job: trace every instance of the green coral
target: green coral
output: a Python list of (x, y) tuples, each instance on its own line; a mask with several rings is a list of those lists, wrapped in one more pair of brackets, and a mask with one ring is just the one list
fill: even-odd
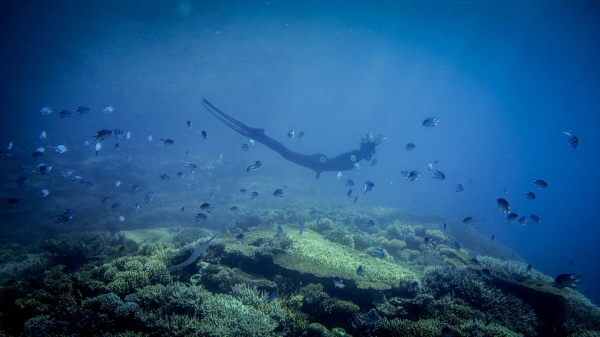
[(334, 230), (336, 227), (335, 223), (330, 219), (328, 218), (321, 218), (320, 222), (316, 220), (310, 222), (308, 227), (312, 230), (317, 232), (323, 234), (327, 231)]
[(339, 228), (331, 231), (329, 231), (325, 234), (325, 238), (333, 242), (339, 243), (339, 244), (347, 246), (351, 248), (354, 248), (354, 240), (352, 236), (345, 231)]
[[(114, 260), (101, 266), (96, 267), (92, 270), (92, 274), (97, 278), (106, 282), (106, 290), (122, 296), (129, 294), (140, 288), (150, 284), (150, 280), (151, 276), (156, 275), (166, 267), (163, 263), (153, 258), (142, 256), (126, 256)], [(166, 274), (160, 275), (164, 278)]]
[(384, 335), (403, 337), (403, 336), (410, 337), (414, 336), (427, 337), (439, 337), (443, 324), (436, 319), (422, 319), (414, 322), (409, 320), (396, 318), (390, 320), (384, 317), (379, 320), (376, 326), (379, 334)]

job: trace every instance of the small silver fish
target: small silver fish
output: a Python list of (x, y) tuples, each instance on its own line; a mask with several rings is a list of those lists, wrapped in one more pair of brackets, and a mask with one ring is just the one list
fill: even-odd
[(47, 133), (43, 130), (42, 130), (39, 137), (41, 139), (45, 139), (47, 135)]

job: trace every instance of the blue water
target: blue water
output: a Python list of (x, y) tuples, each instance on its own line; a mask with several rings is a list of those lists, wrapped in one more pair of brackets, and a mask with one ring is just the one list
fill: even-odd
[[(0, 80), (0, 145), (12, 141), (18, 160), (0, 162), (2, 199), (21, 198), (19, 205), (0, 212), (2, 244), (30, 242), (30, 235), (49, 236), (67, 230), (114, 230), (193, 222), (193, 213), (214, 194), (214, 204), (240, 202), (239, 189), (259, 190), (262, 196), (253, 207), (279, 207), (311, 198), (350, 208), (344, 184), (328, 171), (317, 181), (312, 171), (289, 163), (259, 143), (246, 153), (238, 149), (246, 140), (214, 119), (201, 105), (202, 96), (247, 125), (264, 128), (268, 134), (296, 152), (335, 155), (358, 148), (357, 134), (363, 136), (369, 131), (384, 132), (388, 140), (377, 147), (377, 166), (362, 162), (361, 170), (342, 173), (356, 182), (355, 195), (365, 180), (375, 182), (375, 190), (358, 198), (362, 205), (392, 207), (416, 213), (438, 215), (459, 222), (466, 216), (478, 217), (477, 231), (509, 247), (544, 274), (577, 273), (583, 275), (581, 291), (595, 303), (600, 302), (598, 255), (598, 218), (600, 130), (599, 5), (593, 1), (382, 1), (375, 5), (360, 1), (260, 1), (59, 1), (18, 1), (5, 6), (0, 16), (2, 38)], [(42, 161), (54, 167), (46, 177), (28, 173), (30, 179), (24, 188), (14, 188), (18, 165), (35, 166), (26, 156), (40, 145), (47, 149)], [(496, 209), (496, 198), (505, 197), (521, 215), (539, 214), (542, 226), (506, 224), (504, 215)], [(107, 140), (96, 157), (91, 136), (102, 128), (131, 130), (132, 138), (120, 142), (124, 149), (115, 152), (113, 139)], [(39, 114), (39, 108), (70, 109), (85, 104), (93, 110), (88, 114), (63, 119)], [(60, 171), (69, 168), (95, 184), (89, 190), (59, 175)], [(52, 219), (65, 208), (75, 208), (78, 214), (67, 224), (57, 227)], [(435, 160), (448, 179), (440, 181), (430, 178), (426, 165)], [(132, 208), (146, 191), (154, 191), (154, 200), (136, 213)], [(177, 181), (176, 172), (189, 173), (182, 161), (191, 160), (199, 166), (194, 175)], [(402, 167), (423, 173), (417, 182), (408, 182), (399, 174)], [(121, 212), (110, 212), (100, 201), (107, 196), (123, 204)], [(568, 146), (565, 130), (577, 135), (581, 143), (576, 150)], [(250, 176), (244, 169), (254, 160), (262, 160), (263, 168)], [(534, 179), (545, 179), (551, 186), (538, 191), (529, 184)], [(439, 126), (427, 129), (420, 124), (428, 117), (439, 117)], [(157, 147), (158, 138), (172, 138), (176, 143), (170, 147)], [(52, 193), (41, 202), (33, 193), (45, 187)], [(290, 129), (307, 134), (302, 140), (285, 137)], [(68, 146), (68, 153), (58, 154), (51, 150), (57, 142)], [(285, 198), (271, 198), (271, 192), (287, 185)], [(539, 196), (535, 201), (526, 200), (522, 194), (530, 189)], [(126, 192), (134, 183), (142, 186), (136, 195)], [(167, 172), (172, 179), (161, 183), (156, 176)], [(107, 115), (100, 110), (110, 104), (116, 111)], [(412, 141), (417, 149), (408, 152), (402, 147)], [(464, 193), (455, 193), (456, 183), (463, 183)], [(42, 129), (49, 135), (43, 141), (37, 137)], [(201, 130), (208, 132), (208, 141), (201, 141)], [(132, 156), (131, 163), (123, 163), (126, 154)], [(127, 217), (122, 224), (117, 221), (118, 214)], [(187, 130), (186, 121), (191, 120), (194, 129)]]

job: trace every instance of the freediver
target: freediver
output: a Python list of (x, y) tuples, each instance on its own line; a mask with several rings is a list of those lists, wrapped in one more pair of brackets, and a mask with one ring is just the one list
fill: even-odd
[(331, 158), (321, 154), (306, 155), (292, 151), (279, 142), (265, 134), (264, 129), (250, 127), (226, 114), (221, 111), (203, 97), (202, 103), (208, 111), (227, 126), (242, 135), (261, 143), (280, 154), (284, 158), (294, 163), (312, 170), (316, 173), (316, 178), (319, 179), (321, 173), (325, 171), (348, 171), (356, 168), (355, 164), (364, 159), (369, 161), (375, 153), (375, 147), (379, 144), (386, 140), (383, 133), (373, 134), (371, 131), (366, 138), (363, 138), (359, 150), (350, 151)]

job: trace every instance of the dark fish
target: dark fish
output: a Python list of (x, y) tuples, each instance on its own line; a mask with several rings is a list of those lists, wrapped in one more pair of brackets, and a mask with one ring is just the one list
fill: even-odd
[(148, 203), (153, 199), (154, 193), (150, 191), (148, 192), (146, 192), (143, 197), (143, 202)]
[(355, 205), (359, 196), (356, 196), (354, 200), (354, 203)]
[(162, 181), (169, 180), (170, 178), (170, 176), (168, 174), (164, 173), (162, 175), (161, 173), (158, 177), (160, 181)]
[(415, 181), (419, 179), (420, 177), (420, 171), (416, 170), (415, 170), (407, 174), (406, 176), (406, 180), (409, 181)]
[(124, 130), (120, 129), (114, 129), (113, 132), (115, 139), (120, 139), (122, 140), (126, 138), (126, 134)]
[(346, 179), (345, 186), (354, 186), (354, 182), (350, 179)]
[(568, 287), (569, 288), (577, 288), (576, 284), (579, 283), (583, 283), (578, 281), (578, 280), (583, 276), (572, 273), (574, 274), (561, 274), (556, 277), (554, 283), (554, 287), (561, 289)]
[(299, 236), (303, 236), (302, 235), (304, 232), (305, 227), (306, 226), (302, 225), (299, 232)]
[(107, 203), (110, 199), (110, 197), (104, 197), (102, 201), (102, 203), (103, 205)]
[(430, 127), (437, 126), (439, 122), (439, 119), (435, 117), (431, 118), (426, 118), (422, 124), (422, 125), (426, 127)]
[(72, 216), (68, 215), (61, 215), (63, 214), (59, 215), (55, 218), (55, 223), (65, 223), (72, 219)]
[(174, 141), (170, 139), (165, 139), (161, 138), (159, 141), (157, 146), (170, 146), (174, 144)]
[(246, 171), (249, 172), (254, 172), (258, 170), (262, 165), (263, 164), (259, 161), (255, 161), (249, 166), (248, 167)]
[(263, 238), (259, 238), (257, 242), (257, 244), (259, 248), (263, 246), (264, 240)]
[(277, 336), (281, 336), (282, 337), (287, 336), (290, 331), (290, 329), (289, 328), (282, 325), (278, 325), (273, 331), (273, 334)]
[(181, 211), (182, 213), (185, 209), (185, 204), (183, 207), (182, 205)]
[(85, 114), (83, 113), (88, 113), (90, 110), (90, 108), (82, 105), (74, 109), (74, 111), (80, 115)]
[(373, 219), (370, 219), (366, 221), (366, 227), (371, 227), (375, 226), (375, 223)]
[(546, 181), (539, 179), (538, 180), (534, 180), (533, 179), (532, 184), (535, 188), (542, 189), (548, 187), (549, 185)]
[(358, 276), (363, 276), (365, 272), (365, 268), (363, 266), (359, 266), (356, 272)]
[(287, 133), (287, 136), (290, 138), (294, 138), (295, 133), (293, 129), (291, 130)]
[(52, 167), (43, 163), (39, 163), (41, 164), (38, 164), (33, 172), (40, 174), (45, 174), (51, 171)]
[(275, 300), (276, 300), (277, 296), (277, 294), (274, 290), (269, 296), (267, 299), (267, 302), (271, 302)]
[(21, 200), (17, 198), (10, 198), (5, 202), (6, 207), (11, 208), (15, 205)]
[(532, 214), (531, 213), (530, 218), (535, 226), (540, 226), (542, 222), (541, 218), (537, 215), (536, 214)]
[(527, 218), (528, 217), (525, 216), (521, 217), (518, 221), (521, 225), (525, 226), (527, 222)]
[(453, 241), (451, 245), (451, 248), (457, 250), (455, 251), (459, 251), (461, 247), (459, 243), (455, 241)]
[(524, 193), (525, 198), (529, 200), (535, 200), (536, 198), (536, 197), (535, 193), (528, 191)]
[(277, 228), (276, 235), (279, 236), (283, 235), (283, 230), (281, 226), (278, 226)]
[(469, 225), (475, 225), (478, 220), (476, 218), (472, 217), (468, 217), (462, 220), (463, 223)]
[(240, 192), (241, 193), (245, 195), (246, 193), (247, 195), (247, 190), (245, 189), (241, 189)]
[(115, 150), (118, 151), (122, 149), (122, 146), (118, 143), (116, 143), (114, 147)]
[(101, 130), (96, 132), (96, 135), (92, 136), (95, 137), (94, 141), (101, 141), (109, 137), (113, 134), (113, 131), (108, 129), (103, 129)]
[(120, 208), (121, 206), (121, 204), (119, 203), (115, 203), (111, 205), (109, 209), (112, 211), (114, 211)]
[(494, 241), (495, 239), (495, 235), (492, 235), (491, 237), (491, 241)]
[(184, 175), (181, 171), (177, 173), (177, 176), (181, 178), (185, 177), (184, 176)]
[(366, 193), (370, 191), (374, 188), (374, 183), (373, 183), (369, 181), (367, 181), (366, 183), (365, 181), (364, 188), (364, 193)]
[(244, 241), (244, 235), (240, 233), (236, 238), (238, 242), (239, 243), (243, 243)]
[(447, 231), (447, 225), (445, 222), (443, 225), (444, 231)]
[(352, 193), (352, 189), (348, 191), (347, 194), (348, 197), (352, 197), (353, 196)]
[(497, 201), (497, 206), (500, 211), (506, 214), (509, 214), (511, 206), (506, 199), (502, 198), (498, 198)]
[(409, 151), (415, 149), (416, 145), (412, 143), (407, 143), (409, 144), (406, 144), (404, 148), (405, 148), (406, 151)]
[(243, 151), (248, 151), (249, 149), (249, 148), (248, 144), (245, 144), (245, 143), (241, 145), (240, 148)]
[(73, 114), (74, 113), (69, 110), (64, 109), (57, 112), (58, 117), (60, 118), (71, 117)]
[(230, 209), (230, 211), (237, 211), (239, 208), (236, 206), (231, 206)]
[(134, 193), (140, 188), (139, 185), (133, 185), (131, 189), (131, 192)]
[(19, 188), (23, 186), (28, 179), (28, 177), (24, 176), (22, 176), (17, 179), (15, 183), (15, 187)]
[(278, 197), (283, 197), (283, 191), (280, 189), (276, 189), (274, 193), (273, 192), (273, 196)]
[(480, 264), (478, 260), (475, 258), (471, 258), (470, 260), (469, 258), (469, 263), (474, 265), (478, 265)]
[(417, 281), (415, 281), (411, 283), (411, 285), (408, 290), (410, 292), (414, 292), (418, 291), (419, 285)]
[(370, 163), (370, 166), (375, 166), (377, 164), (377, 160), (376, 159), (372, 159)]
[(205, 220), (207, 219), (207, 215), (203, 213), (199, 213), (195, 216), (194, 220), (196, 221)]
[(481, 270), (482, 278), (482, 279), (486, 280), (493, 280), (492, 276), (491, 275), (491, 271), (489, 269), (485, 268)]
[(300, 132), (297, 137), (298, 137), (299, 141), (300, 140), (305, 136), (305, 133), (304, 132)]
[(431, 164), (428, 164), (428, 169), (434, 179), (437, 179), (442, 181), (446, 179), (446, 177), (444, 173), (433, 168), (433, 164), (429, 163)]
[(200, 205), (200, 209), (207, 212), (207, 213), (211, 213), (211, 212), (213, 208), (212, 204), (206, 203), (202, 203), (204, 204)]
[(460, 192), (459, 193), (464, 191), (464, 188), (462, 184), (457, 184), (456, 191), (456, 192)]
[(192, 129), (192, 125), (190, 120), (187, 120), (186, 125), (187, 123), (187, 127), (190, 131)]
[(251, 194), (251, 199), (254, 200), (258, 198), (259, 197), (259, 193), (255, 191)]
[(506, 219), (507, 223), (511, 223), (515, 221), (519, 218), (519, 215), (515, 213), (512, 213), (508, 214), (508, 215)]
[(207, 140), (207, 135), (206, 131), (202, 130), (204, 131), (201, 131), (201, 135), (204, 142), (205, 141)]
[(30, 154), (29, 158), (33, 160), (37, 160), (41, 158), (44, 154), (43, 152), (39, 151), (35, 151)]
[(526, 268), (526, 272), (528, 272), (532, 270), (533, 268), (532, 264), (528, 264)]
[(571, 135), (571, 134), (567, 132), (563, 132), (568, 136), (568, 144), (574, 149), (576, 149), (577, 148), (579, 144), (579, 140), (577, 136), (575, 135)]
[(93, 187), (93, 183), (89, 181), (88, 181), (84, 183), (84, 186), (85, 188), (89, 188)]
[(424, 241), (425, 246), (429, 248), (431, 248), (435, 247), (436, 244), (437, 246), (437, 241), (432, 237), (425, 236)]
[(340, 288), (342, 289), (346, 286), (343, 283), (343, 281), (340, 277), (336, 276), (333, 280), (335, 287), (336, 288)]
[(383, 250), (378, 248), (377, 248), (374, 253), (374, 256), (378, 258), (384, 258), (385, 256), (385, 254)]

